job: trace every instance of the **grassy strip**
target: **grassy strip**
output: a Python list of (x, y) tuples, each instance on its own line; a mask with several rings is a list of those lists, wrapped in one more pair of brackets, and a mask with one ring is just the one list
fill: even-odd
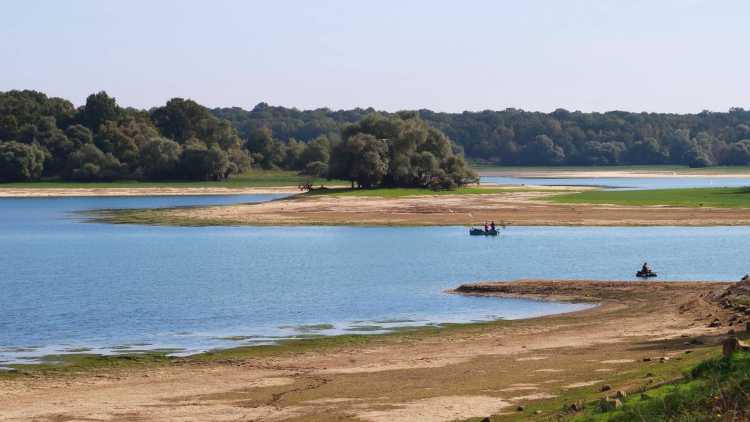
[(716, 357), (705, 361), (696, 366), (686, 377), (684, 381), (660, 387), (641, 394), (636, 394), (625, 400), (624, 405), (619, 409), (607, 412), (597, 409), (589, 410), (587, 415), (574, 419), (578, 421), (610, 421), (614, 422), (640, 420), (683, 420), (688, 421), (711, 420), (746, 420), (750, 415), (750, 353), (738, 352), (729, 359)]
[(750, 166), (718, 166), (698, 168), (691, 168), (687, 166), (669, 165), (644, 165), (622, 166), (500, 166), (475, 164), (471, 167), (479, 173), (486, 172), (575, 172), (616, 172), (620, 171), (631, 172), (673, 172), (678, 174), (693, 175), (738, 174), (736, 175), (750, 174)]
[(311, 179), (306, 176), (301, 176), (292, 171), (272, 170), (256, 170), (234, 176), (224, 181), (194, 181), (184, 180), (162, 181), (139, 181), (129, 180), (106, 182), (80, 182), (56, 180), (51, 180), (34, 182), (0, 183), (0, 188), (37, 189), (64, 189), (121, 188), (226, 188), (231, 189), (263, 187), (296, 186), (301, 183), (311, 183), (315, 185), (349, 185), (346, 181), (318, 179)]
[(591, 191), (553, 196), (545, 199), (556, 203), (577, 204), (611, 204), (618, 205), (651, 206), (708, 207), (735, 208), (750, 208), (750, 187), (743, 188), (700, 188), (678, 189), (642, 190), (625, 190)]
[(558, 190), (544, 189), (526, 189), (482, 187), (461, 187), (461, 188), (446, 190), (434, 190), (423, 188), (383, 188), (361, 189), (338, 188), (332, 189), (314, 190), (308, 193), (308, 195), (330, 195), (342, 197), (367, 197), (390, 198), (398, 198), (420, 196), (468, 195), (477, 195), (506, 193), (531, 191), (536, 192), (555, 192)]
[[(598, 417), (600, 412), (595, 412), (595, 408), (600, 398), (608, 394), (612, 395), (619, 389), (630, 391), (634, 388), (648, 389), (648, 385), (665, 382), (680, 377), (685, 371), (689, 370), (707, 359), (712, 359), (720, 353), (717, 347), (706, 347), (692, 350), (692, 353), (663, 363), (659, 362), (651, 362), (642, 364), (635, 368), (625, 371), (602, 376), (602, 382), (595, 385), (561, 390), (557, 396), (553, 398), (537, 400), (531, 400), (526, 403), (523, 411), (516, 411), (512, 409), (507, 409), (506, 413), (489, 416), (490, 422), (502, 422), (534, 420), (545, 421), (553, 420), (558, 421), (566, 420), (589, 421), (591, 417)], [(570, 405), (576, 402), (584, 402), (586, 407), (586, 414), (576, 414), (570, 410)], [(611, 385), (614, 389), (605, 393), (601, 392), (601, 387), (606, 384)], [(466, 420), (466, 422), (482, 422), (485, 417), (474, 417)], [(664, 420), (662, 419), (644, 419), (648, 420)], [(637, 418), (629, 420), (643, 420)]]

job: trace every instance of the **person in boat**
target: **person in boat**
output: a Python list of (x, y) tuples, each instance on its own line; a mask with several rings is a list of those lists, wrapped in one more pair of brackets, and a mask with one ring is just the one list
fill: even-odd
[(644, 274), (651, 274), (652, 272), (651, 268), (648, 266), (647, 262), (644, 262), (642, 267), (641, 269), (641, 273)]
[(486, 234), (489, 230), (489, 227), (487, 222), (485, 222), (484, 225), (484, 230)]
[(495, 220), (491, 221), (490, 226), (490, 230), (494, 232), (495, 230), (496, 232), (496, 225), (494, 221)]

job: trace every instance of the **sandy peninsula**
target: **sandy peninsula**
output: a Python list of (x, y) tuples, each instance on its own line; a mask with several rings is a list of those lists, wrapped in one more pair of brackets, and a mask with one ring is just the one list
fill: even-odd
[(425, 195), (392, 198), (382, 197), (323, 195), (299, 195), (271, 202), (203, 207), (150, 210), (130, 210), (119, 212), (107, 212), (99, 215), (104, 221), (124, 223), (194, 225), (325, 225), (423, 226), (472, 225), (491, 220), (511, 225), (548, 226), (654, 226), (677, 225), (685, 226), (750, 225), (750, 208), (730, 208), (569, 204), (551, 203), (546, 198), (563, 193), (582, 191), (588, 188), (552, 187), (526, 187), (509, 187), (502, 192), (489, 194)]
[[(0, 377), (0, 419), (10, 421), (69, 421), (78, 420), (135, 421), (338, 420), (375, 421), (444, 421), (494, 415), (492, 420), (545, 419), (558, 415), (566, 402), (600, 398), (602, 385), (631, 392), (679, 377), (683, 369), (714, 354), (729, 328), (742, 326), (747, 316), (737, 319), (732, 310), (721, 306), (721, 298), (730, 283), (686, 282), (520, 281), (509, 283), (482, 283), (457, 287), (455, 294), (464, 294), (589, 302), (597, 305), (578, 312), (524, 320), (494, 322), (361, 338), (312, 348), (269, 350), (262, 354), (218, 353), (215, 359), (180, 358), (156, 367), (109, 369), (53, 376)], [(520, 413), (515, 407), (525, 405)]]

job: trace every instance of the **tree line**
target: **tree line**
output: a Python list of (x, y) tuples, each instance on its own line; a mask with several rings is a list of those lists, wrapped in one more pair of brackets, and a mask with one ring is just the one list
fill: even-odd
[(173, 98), (162, 106), (144, 110), (122, 107), (104, 91), (90, 95), (82, 106), (35, 91), (0, 91), (0, 180), (11, 181), (50, 178), (69, 180), (222, 180), (252, 168), (293, 170), (315, 177), (346, 179), (359, 186), (455, 187), (477, 180), (464, 161), (464, 155), (473, 162), (503, 165), (602, 165), (681, 164), (696, 167), (716, 165), (750, 165), (750, 111), (735, 107), (727, 112), (704, 112), (696, 114), (634, 113), (627, 112), (587, 113), (559, 109), (551, 113), (514, 110), (453, 113), (438, 113), (428, 110), (389, 113), (366, 109), (339, 110), (321, 109), (304, 111), (260, 103), (251, 110), (236, 108), (209, 109), (189, 99)]
[[(468, 159), (475, 162), (502, 165), (628, 165), (673, 164), (701, 167), (716, 165), (750, 165), (750, 112), (740, 108), (733, 108), (726, 112), (705, 111), (697, 114), (640, 113), (617, 111), (602, 113), (587, 113), (558, 109), (551, 113), (532, 112), (515, 109), (491, 111), (453, 113), (439, 113), (428, 110), (418, 110), (419, 117), (431, 127), (438, 129), (462, 147)], [(231, 121), (241, 134), (248, 136), (259, 128), (268, 128), (280, 143), (292, 140), (306, 142), (321, 136), (332, 138), (339, 136), (347, 125), (354, 123), (375, 112), (372, 108), (335, 111), (328, 109), (302, 111), (292, 108), (274, 107), (261, 102), (251, 110), (236, 108), (222, 108), (211, 110), (215, 115)]]
[(166, 105), (146, 111), (119, 107), (115, 99), (103, 92), (90, 95), (83, 106), (77, 108), (69, 101), (59, 98), (51, 98), (36, 91), (10, 91), (0, 94), (0, 179), (8, 181), (36, 180), (43, 177), (86, 181), (128, 179), (174, 179), (221, 180), (250, 168), (251, 160), (236, 130), (230, 123), (213, 115), (209, 110), (190, 100), (172, 99)]
[(163, 106), (145, 110), (121, 107), (105, 91), (90, 95), (83, 106), (77, 108), (69, 101), (34, 91), (0, 91), (0, 181), (25, 181), (43, 178), (86, 181), (127, 179), (136, 180), (222, 180), (253, 168), (294, 170), (315, 177), (344, 179), (359, 187), (396, 186), (450, 188), (476, 181), (476, 177), (464, 160), (462, 151), (442, 132), (424, 122), (417, 113), (381, 114), (373, 111), (350, 116), (350, 121), (343, 120), (306, 132), (300, 141), (290, 136), (280, 140), (274, 129), (280, 132), (276, 123), (240, 125), (244, 112), (229, 119), (221, 112), (211, 110), (189, 99), (173, 98)]

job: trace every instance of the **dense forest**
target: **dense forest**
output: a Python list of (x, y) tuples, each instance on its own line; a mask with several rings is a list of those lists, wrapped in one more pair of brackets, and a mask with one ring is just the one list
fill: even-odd
[(147, 111), (121, 107), (105, 91), (90, 95), (83, 106), (77, 108), (69, 101), (33, 91), (10, 91), (0, 94), (0, 181), (24, 181), (51, 178), (86, 181), (127, 179), (146, 180), (222, 180), (252, 168), (295, 170), (309, 176), (345, 179), (360, 187), (393, 186), (444, 188), (456, 187), (477, 180), (464, 161), (462, 151), (441, 131), (429, 126), (415, 113), (382, 114), (374, 113), (362, 114), (350, 124), (339, 122), (329, 131), (310, 132), (303, 142), (290, 138), (280, 141), (274, 137), (273, 125), (256, 125), (238, 130), (231, 121), (191, 100), (176, 98)]
[(103, 92), (90, 95), (84, 106), (77, 108), (69, 101), (32, 91), (12, 91), (0, 94), (0, 180), (34, 180), (44, 177), (72, 180), (159, 179), (182, 178), (209, 180), (220, 180), (251, 167), (250, 155), (243, 147), (243, 141), (229, 122), (216, 117), (205, 108), (190, 100), (172, 99), (164, 106), (145, 111), (119, 107), (114, 99)]
[(162, 106), (146, 110), (120, 107), (105, 91), (90, 95), (83, 106), (77, 107), (65, 99), (50, 97), (35, 91), (0, 91), (0, 180), (12, 181), (54, 178), (69, 180), (171, 180), (175, 179), (222, 180), (252, 168), (294, 170), (311, 176), (347, 179), (360, 186), (392, 186), (455, 187), (476, 180), (464, 161), (464, 152), (471, 161), (503, 165), (576, 165), (683, 164), (693, 166), (750, 164), (750, 112), (737, 108), (722, 113), (674, 114), (613, 112), (587, 113), (558, 110), (548, 113), (514, 110), (453, 113), (438, 113), (427, 110), (388, 113), (367, 109), (333, 111), (328, 109), (303, 111), (260, 103), (250, 111), (237, 108), (208, 109), (191, 100), (174, 98)]
[[(636, 113), (616, 111), (601, 113), (572, 112), (560, 109), (551, 113), (531, 112), (514, 109), (495, 111), (452, 113), (438, 113), (427, 110), (418, 110), (419, 117), (430, 126), (440, 130), (464, 149), (467, 159), (481, 163), (504, 165), (621, 165), (676, 164), (698, 167), (717, 165), (750, 165), (750, 111), (734, 108), (726, 112), (704, 112), (697, 114)], [(215, 115), (230, 120), (242, 136), (248, 137), (259, 128), (269, 128), (275, 139), (284, 142), (291, 140), (305, 142), (324, 136), (333, 139), (348, 125), (374, 113), (374, 109), (358, 109), (339, 111), (324, 109), (305, 111), (281, 107), (272, 107), (262, 102), (249, 111), (237, 108), (222, 108), (212, 110)]]

